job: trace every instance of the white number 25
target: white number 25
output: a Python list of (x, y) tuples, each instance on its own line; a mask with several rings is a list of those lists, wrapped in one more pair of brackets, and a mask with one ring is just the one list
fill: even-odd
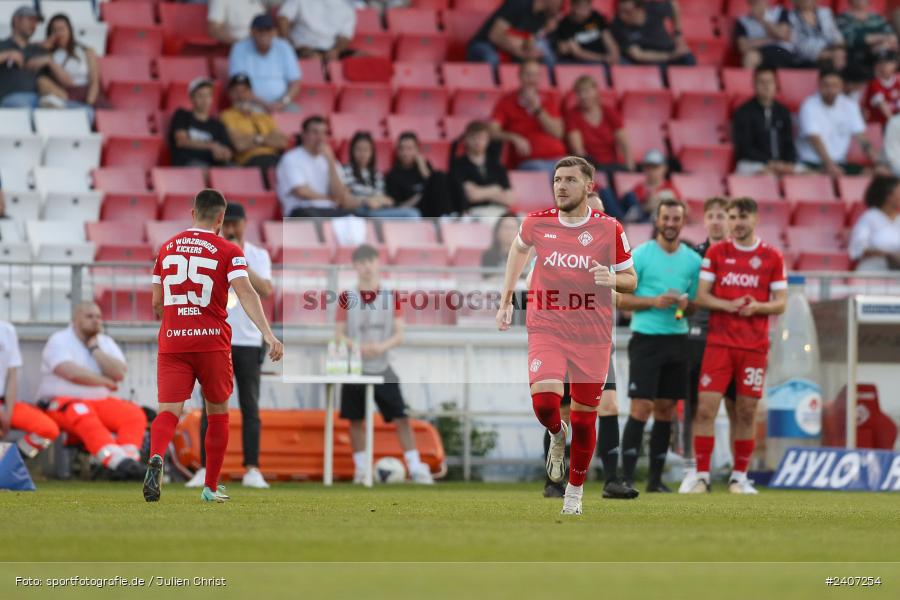
[(746, 377), (742, 384), (754, 387), (758, 387), (762, 386), (764, 377), (764, 370), (761, 368), (755, 368), (749, 367), (744, 369)]
[[(215, 270), (219, 261), (207, 258), (193, 256), (189, 258), (181, 255), (171, 254), (164, 258), (162, 264), (163, 270), (175, 266), (175, 273), (163, 277), (164, 301), (165, 306), (192, 304), (202, 307), (208, 306), (211, 298), (213, 283), (212, 278), (205, 274), (200, 273), (199, 269)], [(193, 289), (186, 294), (173, 294), (170, 287), (181, 284), (188, 280), (202, 286), (199, 296)]]

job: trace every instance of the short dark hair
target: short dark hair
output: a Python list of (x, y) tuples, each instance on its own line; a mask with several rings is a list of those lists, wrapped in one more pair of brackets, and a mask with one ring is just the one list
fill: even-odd
[(589, 162), (583, 158), (576, 156), (567, 156), (557, 162), (554, 168), (554, 176), (558, 169), (566, 167), (578, 167), (588, 181), (593, 181), (596, 173), (595, 167)]
[(214, 189), (207, 188), (202, 190), (195, 196), (193, 204), (197, 219), (204, 222), (213, 221), (226, 210), (227, 204), (225, 197), (218, 191)]
[(312, 115), (303, 120), (301, 127), (301, 130), (304, 132), (308, 130), (311, 126), (319, 124), (327, 124), (326, 120), (323, 116), (319, 115)]
[(827, 65), (822, 67), (819, 71), (818, 76), (818, 81), (822, 82), (821, 81), (830, 76), (835, 76), (843, 80), (843, 76), (841, 72), (836, 69), (833, 66)]
[(594, 77), (587, 75), (580, 75), (576, 80), (573, 85), (573, 90), (578, 90), (586, 85), (590, 85), (596, 88), (599, 87)]
[(518, 72), (521, 73), (528, 65), (533, 64), (541, 66), (541, 62), (535, 59), (526, 59), (519, 64), (519, 68)]
[(892, 176), (876, 176), (869, 183), (864, 194), (864, 204), (870, 208), (882, 208), (888, 199), (900, 183), (900, 178)]
[(765, 73), (770, 73), (774, 76), (778, 75), (777, 74), (777, 70), (773, 67), (766, 64), (762, 64), (754, 69), (754, 74), (753, 76), (755, 80), (759, 75)]
[(675, 198), (663, 198), (659, 203), (656, 210), (656, 217), (658, 217), (663, 207), (680, 207), (682, 210), (686, 218), (688, 209), (686, 204), (682, 200)]
[(644, 0), (619, 0), (618, 4), (629, 3), (633, 4), (635, 7), (639, 9), (644, 8)]
[(380, 257), (376, 248), (368, 244), (362, 244), (355, 249), (351, 255), (351, 259), (353, 263), (361, 262)]
[(484, 121), (480, 120), (473, 120), (467, 124), (464, 133), (464, 138), (478, 133), (490, 133), (490, 127), (488, 123)]
[(724, 210), (727, 210), (730, 201), (726, 198), (721, 196), (715, 196), (710, 198), (709, 198), (704, 202), (703, 209), (704, 214), (710, 210), (714, 207), (718, 206)]
[(758, 207), (757, 203), (754, 199), (747, 197), (739, 197), (730, 200), (726, 210), (730, 210), (735, 209), (742, 213), (754, 214), (758, 212)]

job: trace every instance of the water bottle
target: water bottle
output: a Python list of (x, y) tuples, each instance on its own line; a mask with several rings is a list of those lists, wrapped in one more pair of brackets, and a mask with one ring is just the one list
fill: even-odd
[(325, 373), (329, 375), (335, 375), (343, 372), (338, 356), (337, 343), (332, 339), (328, 344), (326, 356)]
[(360, 345), (357, 340), (354, 344), (349, 357), (349, 373), (352, 375), (362, 375), (362, 359)]
[(805, 277), (791, 275), (788, 279), (788, 293), (786, 310), (778, 319), (775, 330), (776, 335), (770, 351), (766, 393), (767, 413), (766, 469), (773, 469), (777, 467), (786, 449), (792, 446), (819, 446), (821, 431), (822, 399), (819, 371), (820, 366), (818, 341), (815, 326), (810, 307), (804, 293)]

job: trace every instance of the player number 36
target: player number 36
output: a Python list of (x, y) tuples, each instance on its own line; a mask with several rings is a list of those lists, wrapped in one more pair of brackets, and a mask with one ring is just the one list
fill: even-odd
[[(219, 261), (207, 258), (194, 256), (188, 257), (173, 254), (164, 257), (161, 268), (166, 269), (172, 267), (176, 268), (175, 273), (167, 275), (163, 278), (164, 296), (164, 306), (171, 306), (184, 305), (188, 303), (202, 307), (209, 306), (213, 285), (213, 279), (205, 274), (199, 272), (200, 269), (215, 270)], [(188, 280), (202, 286), (199, 296), (195, 290), (190, 290), (185, 294), (173, 294), (170, 287), (182, 284)]]
[(749, 368), (745, 368), (745, 379), (742, 384), (754, 387), (758, 387), (762, 386), (764, 378), (764, 370), (761, 368)]

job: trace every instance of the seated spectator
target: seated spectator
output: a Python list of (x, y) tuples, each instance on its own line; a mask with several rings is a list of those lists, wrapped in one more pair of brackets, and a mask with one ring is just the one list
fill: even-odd
[[(669, 65), (695, 65), (696, 60), (681, 34), (678, 14), (671, 1), (619, 0), (616, 17), (611, 26), (611, 30), (622, 56), (623, 63)], [(675, 29), (675, 38), (671, 36), (666, 27), (666, 19), (672, 19)]]
[(43, 105), (51, 107), (65, 107), (65, 91), (46, 74), (61, 76), (65, 71), (56, 63), (43, 45), (29, 42), (35, 31), (41, 16), (31, 5), (23, 5), (15, 10), (11, 19), (11, 36), (0, 42), (0, 86), (0, 106), (5, 108), (20, 107), (32, 108), (37, 106), (40, 96)]
[(54, 62), (61, 68), (53, 71), (53, 78), (61, 87), (61, 100), (96, 106), (100, 98), (100, 77), (97, 56), (94, 50), (76, 41), (70, 19), (65, 14), (56, 14), (50, 20), (46, 29), (46, 44)]
[(900, 177), (900, 114), (895, 114), (887, 123), (884, 133), (884, 152), (886, 160), (891, 172), (896, 176)]
[(572, 0), (570, 11), (562, 20), (555, 31), (556, 53), (560, 62), (617, 64), (619, 60), (619, 49), (611, 33), (606, 18), (594, 9), (591, 0)]
[(511, 245), (515, 240), (519, 232), (520, 222), (518, 217), (514, 214), (510, 213), (506, 213), (495, 220), (493, 227), (493, 232), (491, 245), (483, 252), (481, 259), (481, 267), (488, 268), (505, 269)]
[(356, 216), (396, 217), (415, 218), (419, 217), (419, 212), (416, 208), (396, 206), (393, 198), (386, 194), (384, 177), (377, 167), (377, 159), (374, 141), (369, 132), (357, 132), (351, 140), (349, 150), (349, 161), (343, 168), (344, 183), (353, 199), (353, 203), (359, 206), (353, 211)]
[(738, 17), (735, 23), (734, 37), (738, 51), (741, 55), (744, 68), (753, 69), (761, 65), (777, 68), (792, 67), (799, 61), (793, 50), (791, 29), (788, 24), (779, 20), (781, 13), (780, 7), (771, 7), (770, 0), (748, 0), (749, 12), (745, 15)]
[(213, 80), (203, 77), (192, 80), (188, 87), (192, 110), (177, 109), (172, 117), (168, 141), (170, 148), (172, 166), (182, 166), (207, 167), (228, 164), (232, 158), (232, 143), (224, 124), (211, 114), (214, 90)]
[(865, 192), (864, 201), (868, 207), (853, 227), (848, 246), (848, 252), (851, 259), (857, 262), (856, 271), (883, 271), (900, 269), (900, 180), (896, 177), (874, 177)]
[(848, 64), (841, 73), (844, 81), (844, 94), (851, 98), (855, 102), (862, 105), (865, 93), (871, 78), (869, 70), (862, 66), (854, 64)]
[(596, 82), (591, 76), (582, 76), (574, 83), (574, 89), (577, 99), (577, 107), (566, 114), (565, 125), (569, 150), (574, 154), (587, 158), (594, 163), (597, 169), (608, 173), (624, 170), (634, 170), (634, 164), (629, 147), (627, 135), (618, 111), (612, 106), (601, 106)]
[(300, 57), (320, 56), (328, 61), (335, 60), (353, 52), (348, 48), (354, 35), (356, 23), (355, 9), (347, 2), (323, 2), (319, 0), (287, 0), (279, 7), (277, 20), (279, 35), (291, 43)]
[(859, 105), (842, 93), (843, 83), (841, 75), (833, 69), (823, 69), (819, 75), (819, 91), (806, 99), (802, 104), (799, 113), (799, 127), (796, 145), (798, 158), (809, 167), (835, 176), (846, 173), (860, 173), (861, 167), (854, 165), (848, 165), (846, 161), (851, 142), (855, 138), (872, 163), (878, 166), (879, 170), (884, 167), (865, 134), (865, 125)]
[(743, 175), (754, 175), (764, 173), (772, 173), (778, 175), (795, 173), (796, 154), (793, 137), (793, 126), (790, 110), (775, 99), (777, 91), (776, 74), (773, 69), (763, 66), (756, 69), (754, 73), (754, 85), (755, 97), (741, 105), (735, 112), (732, 118), (732, 136), (736, 161), (736, 172)]
[(399, 135), (395, 148), (394, 162), (386, 177), (386, 192), (398, 206), (417, 208), (421, 216), (428, 218), (439, 217), (454, 212), (446, 173), (435, 169), (421, 152), (417, 136), (412, 132), (404, 132)]
[(44, 411), (18, 399), (18, 371), (22, 368), (23, 364), (15, 327), (10, 322), (0, 321), (0, 440), (4, 439), (12, 429), (25, 433), (17, 442), (18, 451), (25, 458), (34, 458), (40, 452), (48, 447), (59, 435), (59, 427)]
[(496, 69), (502, 59), (507, 58), (517, 61), (541, 61), (550, 66), (555, 62), (554, 54), (547, 37), (555, 28), (562, 5), (562, 0), (505, 0), (490, 16), (474, 36), (467, 49), (467, 60), (473, 62), (488, 62)]
[(867, 116), (867, 121), (877, 123), (884, 126), (891, 117), (900, 111), (900, 79), (897, 75), (897, 55), (891, 51), (887, 51), (878, 55), (875, 64), (875, 78), (868, 83), (862, 103), (863, 109)]
[(68, 327), (51, 335), (42, 353), (41, 378), (36, 397), (62, 431), (78, 438), (99, 465), (112, 472), (116, 477), (143, 480), (144, 469), (139, 462), (147, 421), (144, 411), (135, 404), (112, 395), (125, 377), (127, 367), (124, 355), (114, 340), (103, 332), (103, 322), (100, 308), (94, 302), (82, 302), (74, 308), (72, 323)]
[(262, 171), (263, 177), (267, 178), (268, 168), (277, 165), (280, 155), (288, 146), (288, 137), (279, 130), (272, 116), (265, 112), (264, 108), (255, 103), (248, 76), (242, 72), (230, 77), (228, 88), (231, 107), (221, 113), (221, 120), (227, 129), (229, 139), (236, 152), (234, 162), (240, 166), (259, 167)]
[(351, 204), (352, 199), (342, 181), (342, 167), (336, 159), (329, 143), (327, 123), (323, 117), (315, 115), (305, 119), (302, 125), (301, 144), (284, 154), (278, 164), (276, 173), (277, 191), (285, 217), (325, 217), (344, 216), (357, 207)]
[(897, 37), (890, 25), (882, 15), (870, 11), (869, 0), (850, 0), (848, 11), (837, 17), (837, 24), (846, 44), (848, 63), (867, 66), (871, 66), (876, 56), (885, 51), (896, 51), (898, 47)]
[(266, 12), (266, 3), (261, 0), (208, 0), (207, 30), (210, 37), (226, 45), (231, 45), (249, 36), (251, 32), (250, 25), (254, 18), (258, 15)]
[(680, 193), (668, 177), (668, 167), (665, 155), (658, 150), (652, 150), (647, 152), (642, 161), (641, 166), (645, 179), (631, 190), (617, 198), (605, 190), (601, 194), (602, 201), (606, 209), (606, 213), (622, 222), (649, 222), (657, 207), (663, 199), (681, 199)]
[(535, 61), (525, 61), (519, 67), (520, 88), (500, 98), (493, 111), (491, 124), (493, 136), (501, 141), (508, 142), (512, 147), (509, 167), (524, 170), (541, 170), (552, 172), (557, 161), (567, 153), (563, 142), (564, 126), (555, 94), (551, 92), (542, 92), (538, 89), (540, 81), (542, 65)]
[(507, 171), (496, 158), (490, 155), (488, 151), (490, 142), (490, 127), (486, 122), (474, 121), (467, 125), (463, 138), (464, 153), (452, 160), (449, 175), (455, 197), (454, 205), (457, 213), (483, 217), (490, 217), (502, 215), (508, 211), (515, 198), (512, 192)]
[(782, 7), (779, 22), (789, 25), (791, 30), (791, 41), (798, 58), (797, 67), (830, 66), (839, 71), (847, 65), (847, 58), (843, 37), (835, 22), (831, 9), (816, 5), (816, 0), (793, 0), (794, 10)]
[(274, 20), (267, 14), (260, 14), (252, 20), (250, 37), (241, 40), (232, 46), (229, 59), (229, 76), (241, 73), (249, 74), (255, 102), (270, 112), (288, 111), (293, 112), (299, 111), (299, 106), (294, 102), (300, 87), (301, 74), (296, 55), (288, 42), (276, 37)]

